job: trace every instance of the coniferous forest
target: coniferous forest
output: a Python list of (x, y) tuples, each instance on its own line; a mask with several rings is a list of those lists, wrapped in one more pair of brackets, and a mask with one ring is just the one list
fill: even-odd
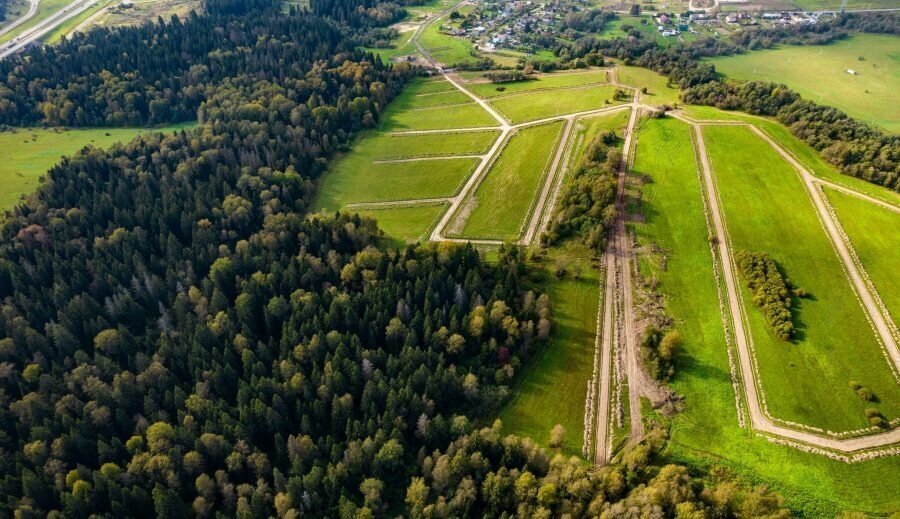
[(267, 0), (207, 0), (203, 14), (136, 28), (103, 29), (0, 63), (0, 122), (12, 125), (136, 125), (199, 119), (198, 128), (169, 135), (149, 134), (105, 151), (89, 148), (50, 169), (41, 188), (11, 212), (0, 227), (0, 513), (20, 517), (248, 517), (499, 516), (620, 515), (727, 517), (786, 516), (778, 497), (761, 488), (738, 487), (723, 473), (693, 474), (684, 467), (651, 463), (666, 434), (658, 429), (619, 462), (593, 472), (582, 461), (555, 456), (528, 439), (504, 436), (492, 417), (532, 352), (553, 333), (553, 302), (529, 281), (523, 254), (515, 247), (501, 249), (498, 262), (487, 264), (473, 247), (442, 244), (384, 250), (375, 222), (352, 215), (310, 215), (307, 208), (327, 160), (357, 132), (375, 125), (383, 108), (416, 72), (404, 65), (389, 66), (356, 49), (356, 37), (403, 14), (402, 5), (368, 1), (312, 2), (311, 10), (283, 12), (279, 2)]

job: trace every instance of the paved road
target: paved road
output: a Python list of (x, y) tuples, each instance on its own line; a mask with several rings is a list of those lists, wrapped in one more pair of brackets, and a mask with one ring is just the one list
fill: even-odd
[[(891, 445), (900, 441), (900, 428), (882, 433), (853, 438), (839, 439), (777, 425), (770, 420), (761, 407), (748, 333), (745, 328), (737, 278), (716, 189), (713, 174), (700, 125), (673, 114), (691, 125), (694, 130), (709, 207), (718, 240), (717, 244), (736, 343), (741, 367), (742, 382), (753, 428), (777, 437), (843, 453), (853, 453), (864, 450)], [(811, 175), (785, 151), (773, 141), (765, 136), (768, 143), (795, 167), (806, 183), (808, 190)], [(866, 304), (866, 309), (874, 316), (882, 316), (873, 305)], [(891, 338), (894, 352), (893, 357), (897, 361), (896, 346)], [(816, 210), (823, 211), (823, 207), (817, 203)], [(846, 266), (856, 268), (851, 260)], [(841, 260), (846, 262), (849, 258), (841, 255)], [(831, 218), (822, 216), (827, 223)], [(866, 289), (861, 295), (870, 293)], [(829, 232), (836, 231), (833, 227)]]
[(39, 0), (29, 0), (29, 9), (24, 15), (0, 29), (0, 37), (22, 24), (31, 18), (37, 13), (39, 2)]
[(19, 40), (10, 47), (5, 45), (0, 52), (0, 59), (4, 59), (23, 50), (31, 44), (52, 31), (70, 19), (79, 15), (96, 4), (99, 0), (76, 0), (49, 16), (45, 19), (19, 36)]

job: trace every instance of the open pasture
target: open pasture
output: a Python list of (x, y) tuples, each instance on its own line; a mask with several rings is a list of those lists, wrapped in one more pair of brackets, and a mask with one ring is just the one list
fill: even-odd
[[(705, 127), (704, 132), (734, 251), (745, 250), (768, 252), (793, 284), (806, 290), (811, 296), (794, 302), (794, 323), (799, 333), (792, 343), (779, 340), (770, 329), (742, 279), (740, 283), (768, 408), (774, 417), (837, 432), (868, 427), (865, 408), (878, 408), (890, 421), (900, 413), (900, 390), (875, 335), (797, 174), (771, 147), (747, 127)], [(863, 402), (848, 385), (850, 381), (857, 381), (877, 394), (878, 402)]]
[(451, 234), (469, 238), (511, 240), (519, 237), (524, 223), (531, 211), (550, 164), (563, 127), (563, 122), (554, 122), (518, 130), (510, 139), (477, 188), (463, 204), (455, 216), (450, 228)]
[(142, 133), (153, 132), (166, 133), (189, 126), (187, 123), (158, 129), (136, 128), (111, 128), (63, 130), (32, 128), (21, 128), (0, 132), (0, 157), (0, 210), (7, 210), (14, 206), (21, 195), (30, 193), (39, 186), (38, 179), (60, 160), (62, 156), (72, 155), (85, 146), (104, 148), (118, 142), (127, 142)]
[(440, 158), (395, 162), (375, 162), (361, 155), (349, 154), (337, 160), (332, 171), (322, 182), (321, 193), (317, 204), (320, 209), (337, 210), (351, 203), (378, 202), (446, 197), (454, 195), (478, 164), (479, 158)]
[[(758, 80), (784, 83), (811, 101), (835, 107), (864, 122), (870, 123), (895, 133), (900, 131), (900, 104), (895, 102), (896, 92), (900, 91), (900, 55), (897, 51), (900, 40), (898, 36), (865, 34), (853, 36), (828, 45), (804, 46), (781, 46), (776, 49), (755, 51), (742, 54), (711, 59), (717, 70), (730, 78), (742, 80)], [(856, 75), (848, 74), (848, 69), (856, 71)]]
[(426, 240), (428, 233), (433, 227), (442, 213), (446, 210), (448, 204), (426, 204), (411, 206), (400, 206), (381, 208), (374, 208), (354, 210), (361, 215), (377, 220), (379, 227), (384, 231), (386, 241), (392, 246), (401, 247), (406, 244)]
[(381, 160), (466, 155), (478, 155), (486, 153), (499, 134), (497, 130), (484, 130), (482, 131), (465, 131), (446, 133), (414, 134), (397, 134), (370, 132), (361, 137), (353, 149), (353, 154), (363, 155), (374, 160)]
[(492, 98), (490, 102), (493, 107), (514, 124), (546, 118), (604, 108), (604, 107), (622, 103), (613, 99), (617, 87), (607, 84), (590, 86), (515, 94)]
[(616, 66), (619, 83), (634, 87), (638, 89), (647, 88), (647, 92), (639, 94), (642, 103), (656, 106), (665, 105), (672, 106), (679, 102), (679, 89), (675, 86), (669, 86), (667, 77), (646, 68), (620, 64)]
[(898, 244), (900, 244), (900, 214), (891, 211), (855, 197), (826, 187), (824, 191), (842, 226), (849, 238), (859, 258), (871, 279), (895, 323), (900, 319), (900, 271), (898, 271)]
[(479, 79), (484, 73), (480, 72), (469, 80), (466, 87), (474, 93), (484, 98), (488, 98), (535, 90), (543, 90), (582, 86), (606, 83), (608, 79), (608, 71), (604, 69), (590, 69), (570, 72), (565, 72), (550, 74), (535, 74), (534, 79), (502, 83), (492, 83), (485, 79)]
[(446, 22), (447, 18), (443, 18), (426, 27), (421, 34), (420, 41), (422, 45), (432, 58), (447, 67), (468, 63), (476, 62), (479, 58), (475, 54), (473, 43), (467, 39), (440, 32), (440, 25)]

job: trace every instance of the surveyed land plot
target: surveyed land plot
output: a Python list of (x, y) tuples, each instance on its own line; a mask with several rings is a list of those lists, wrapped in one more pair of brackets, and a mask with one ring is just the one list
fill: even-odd
[(668, 78), (647, 68), (622, 65), (616, 65), (618, 80), (621, 84), (640, 89), (647, 88), (647, 92), (641, 92), (641, 103), (658, 106), (663, 105), (673, 105), (679, 102), (679, 89), (674, 86), (670, 86)]
[(608, 69), (591, 69), (583, 71), (548, 74), (537, 74), (534, 79), (502, 83), (493, 83), (478, 79), (478, 75), (468, 76), (470, 80), (466, 87), (474, 93), (484, 98), (489, 98), (529, 91), (553, 89), (600, 84), (608, 82)]
[(598, 109), (617, 104), (623, 104), (624, 100), (614, 100), (614, 95), (617, 87), (607, 84), (601, 84), (582, 87), (529, 92), (492, 98), (490, 102), (493, 107), (509, 120), (515, 124), (552, 117)]
[(389, 201), (426, 199), (453, 196), (473, 171), (480, 160), (476, 158), (440, 158), (402, 162), (375, 162), (363, 156), (351, 154), (337, 160), (332, 171), (323, 181), (321, 188), (322, 193), (316, 205), (321, 209), (336, 210), (352, 203), (385, 202)]
[(443, 80), (419, 79), (414, 81), (394, 100), (389, 105), (382, 115), (378, 128), (383, 131), (431, 130), (496, 126), (496, 122), (491, 116), (469, 97), (455, 89), (452, 84)]
[(564, 123), (559, 121), (521, 129), (511, 136), (502, 151), (474, 192), (462, 204), (450, 225), (449, 234), (457, 237), (505, 240), (517, 239), (521, 234), (524, 223), (532, 210), (560, 138)]
[[(897, 417), (900, 410), (900, 389), (883, 350), (851, 285), (798, 175), (768, 144), (745, 127), (712, 126), (703, 128), (733, 250), (765, 251), (776, 261), (794, 286), (803, 287), (811, 296), (794, 301), (794, 322), (798, 335), (792, 343), (778, 339), (767, 325), (762, 313), (753, 303), (752, 295), (741, 279), (743, 300), (754, 347), (762, 388), (769, 411), (774, 418), (835, 432), (852, 431), (867, 427), (866, 408), (876, 408), (889, 420)], [(875, 393), (877, 401), (862, 401), (850, 386), (850, 382), (857, 382)]]
[(368, 157), (374, 161), (399, 160), (405, 159), (450, 156), (479, 155), (486, 153), (499, 135), (500, 131), (488, 130), (486, 131), (471, 131), (423, 134), (396, 134), (372, 132), (364, 136), (354, 145), (352, 153)]
[(414, 206), (401, 206), (352, 210), (362, 216), (372, 218), (377, 221), (380, 228), (384, 231), (386, 239), (394, 246), (402, 246), (407, 243), (411, 243), (425, 240), (440, 216), (447, 208), (449, 204), (426, 204)]
[(896, 54), (900, 40), (898, 36), (865, 34), (853, 36), (827, 45), (801, 46), (781, 45), (777, 49), (756, 51), (711, 59), (718, 71), (733, 79), (773, 81), (786, 84), (808, 100), (836, 107), (853, 117), (895, 133), (900, 131), (900, 105), (893, 101), (900, 90), (900, 67)]
[(789, 152), (795, 156), (811, 173), (823, 180), (843, 186), (895, 205), (900, 206), (900, 193), (864, 180), (840, 173), (837, 169), (822, 158), (819, 152), (790, 133), (786, 127), (771, 119), (749, 115), (739, 112), (721, 110), (713, 107), (689, 105), (682, 108), (686, 115), (693, 119), (703, 121), (713, 121), (720, 120), (745, 122), (758, 127), (763, 130)]
[(895, 323), (900, 316), (900, 272), (898, 268), (900, 240), (900, 214), (852, 196), (826, 187), (824, 191), (852, 245)]

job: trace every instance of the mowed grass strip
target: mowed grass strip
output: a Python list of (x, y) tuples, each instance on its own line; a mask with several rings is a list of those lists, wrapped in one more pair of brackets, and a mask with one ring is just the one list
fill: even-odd
[(900, 274), (897, 267), (900, 260), (900, 214), (891, 211), (855, 197), (826, 187), (824, 191), (852, 244), (895, 323), (900, 319)]
[[(640, 245), (656, 243), (660, 253), (641, 257), (639, 264), (643, 275), (656, 277), (670, 313), (685, 342), (676, 359), (676, 372), (670, 385), (676, 393), (685, 397), (684, 409), (672, 418), (669, 441), (664, 454), (667, 460), (691, 464), (697, 467), (727, 466), (741, 478), (766, 485), (781, 494), (792, 509), (810, 517), (832, 517), (842, 510), (862, 510), (875, 514), (897, 509), (900, 504), (900, 481), (890, 476), (900, 469), (900, 457), (886, 458), (858, 464), (848, 464), (772, 443), (739, 427), (729, 369), (728, 357), (717, 298), (699, 184), (687, 128), (676, 121), (643, 119), (639, 126), (634, 167), (635, 175), (649, 176), (651, 182), (642, 186), (644, 223), (633, 223)], [(884, 481), (878, 485), (866, 484), (872, 481)], [(660, 258), (666, 257), (664, 269)]]
[(64, 156), (72, 155), (85, 146), (93, 146), (99, 148), (106, 148), (117, 142), (128, 142), (141, 133), (170, 133), (179, 129), (190, 127), (193, 122), (155, 129), (139, 128), (101, 128), (64, 130), (29, 128), (19, 128), (8, 131), (0, 132), (0, 193), (0, 210), (11, 209), (18, 201), (21, 195), (30, 193), (38, 187), (38, 179), (42, 176)]
[(404, 108), (391, 104), (385, 111), (379, 124), (379, 129), (383, 131), (401, 131), (451, 129), (490, 127), (497, 126), (497, 121), (477, 104), (472, 102), (466, 104), (450, 106), (441, 106), (425, 108)]
[(433, 228), (441, 214), (446, 210), (449, 204), (430, 204), (418, 206), (402, 206), (372, 209), (355, 210), (362, 216), (373, 218), (377, 221), (379, 226), (384, 232), (387, 243), (396, 247), (402, 247), (406, 244), (426, 240), (428, 232)]
[(524, 222), (531, 211), (560, 138), (563, 122), (554, 122), (521, 129), (512, 136), (475, 191), (463, 204), (456, 218), (465, 218), (460, 235), (470, 238), (499, 239), (505, 240), (518, 238)]
[[(541, 287), (545, 287), (553, 302), (555, 329), (548, 344), (538, 351), (520, 374), (512, 393), (513, 397), (499, 414), (506, 433), (533, 438), (545, 447), (549, 445), (550, 430), (557, 424), (562, 425), (566, 432), (560, 449), (563, 454), (580, 456), (583, 441), (585, 401), (588, 382), (592, 375), (596, 319), (599, 301), (599, 272), (590, 262), (590, 252), (580, 245), (569, 243), (563, 248), (552, 248), (546, 259), (532, 267)], [(583, 271), (577, 280), (571, 273), (559, 279), (554, 274), (556, 261), (563, 262), (572, 273), (576, 267)]]
[(501, 83), (491, 83), (484, 80), (475, 79), (466, 85), (472, 92), (484, 98), (494, 97), (528, 91), (544, 89), (554, 89), (604, 83), (608, 81), (607, 74), (607, 69), (591, 69), (585, 71), (556, 73), (552, 74), (538, 74), (532, 79), (520, 81)]
[(382, 133), (370, 133), (362, 137), (354, 147), (352, 153), (367, 156), (374, 160), (384, 160), (412, 158), (465, 155), (478, 155), (486, 153), (499, 135), (499, 131), (483, 131), (456, 132), (448, 133), (400, 135)]
[(439, 159), (404, 162), (374, 163), (368, 158), (360, 155), (350, 154), (337, 160), (328, 175), (323, 178), (315, 206), (319, 210), (338, 210), (350, 203), (379, 202), (398, 200), (410, 200), (453, 196), (481, 159), (469, 158)]
[(687, 105), (682, 108), (687, 116), (697, 120), (706, 121), (724, 120), (729, 121), (742, 121), (756, 126), (763, 130), (784, 148), (791, 153), (812, 173), (821, 178), (900, 206), (900, 193), (866, 181), (862, 179), (840, 173), (834, 166), (826, 162), (816, 150), (795, 136), (784, 126), (776, 121), (766, 118), (745, 114), (741, 112), (727, 111), (707, 106)]
[[(794, 313), (798, 336), (793, 344), (779, 340), (771, 331), (741, 278), (740, 283), (758, 360), (762, 384), (771, 413), (778, 418), (835, 431), (854, 430), (868, 425), (864, 409), (877, 408), (891, 421), (900, 411), (900, 389), (888, 365), (883, 352), (797, 174), (768, 144), (745, 127), (712, 126), (703, 129), (734, 250), (766, 251), (776, 260), (794, 285), (804, 288), (812, 297), (796, 300)], [(855, 380), (874, 392), (879, 402), (863, 402), (847, 384)]]
[[(900, 45), (900, 37), (889, 35), (860, 34), (826, 45), (795, 46), (783, 45), (771, 50), (762, 50), (711, 59), (717, 70), (730, 78), (742, 80), (771, 81), (785, 84), (799, 93), (807, 100), (835, 107), (864, 122), (873, 124), (894, 133), (900, 132), (900, 104), (893, 102), (900, 87), (900, 57), (897, 50)], [(856, 71), (856, 75), (848, 73), (847, 69)]]
[(668, 78), (649, 69), (635, 66), (617, 65), (617, 70), (618, 78), (620, 83), (640, 89), (646, 87), (648, 93), (640, 93), (640, 99), (643, 103), (658, 106), (665, 104), (670, 106), (679, 102), (679, 88), (668, 85)]
[(492, 98), (490, 102), (493, 107), (514, 124), (597, 109), (622, 103), (619, 101), (613, 101), (613, 97), (616, 87), (608, 84), (591, 85), (592, 86), (525, 93)]

